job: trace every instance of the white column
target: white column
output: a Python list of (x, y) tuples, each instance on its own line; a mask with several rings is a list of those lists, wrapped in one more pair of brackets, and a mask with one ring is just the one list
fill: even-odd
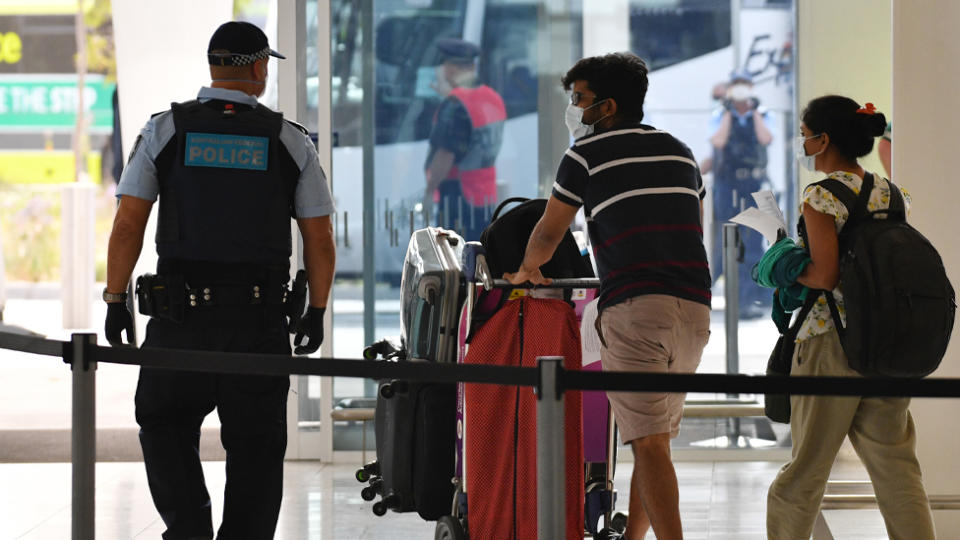
[[(890, 37), (891, 17), (889, 0), (795, 0), (797, 4), (797, 69), (798, 115), (811, 99), (827, 94), (845, 95), (860, 102), (873, 102), (882, 113), (889, 114), (891, 110), (891, 78)], [(867, 170), (882, 172), (883, 168), (875, 152), (860, 161)], [(802, 186), (821, 179), (822, 174), (801, 171), (798, 185)]]
[(93, 326), (92, 315), (92, 305), (94, 298), (95, 265), (94, 260), (94, 211), (95, 189), (90, 182), (75, 182), (63, 186), (61, 217), (62, 222), (61, 241), (61, 286), (62, 320), (63, 328), (72, 329), (85, 329)]
[[(331, 26), (330, 5), (325, 2), (318, 2), (317, 27), (318, 94), (318, 152), (321, 166), (327, 177), (332, 192), (334, 184), (332, 161), (332, 99), (331, 76)], [(321, 413), (320, 450), (319, 458), (325, 462), (333, 462), (333, 424), (330, 419), (333, 406), (333, 377), (322, 377), (321, 382), (321, 395), (323, 399), (320, 409)], [(322, 357), (332, 357), (335, 337), (333, 329), (333, 308), (335, 300), (332, 290), (324, 323), (325, 340), (321, 348)]]
[[(276, 2), (276, 22), (277, 48), (287, 59), (277, 62), (277, 98), (278, 108), (286, 118), (306, 124), (306, 0)], [(288, 441), (286, 459), (319, 459), (332, 462), (332, 424), (330, 420), (332, 379), (322, 377), (321, 388), (321, 404), (320, 431), (300, 431), (299, 426), (299, 400), (308, 398), (292, 391), (288, 397), (287, 416)], [(331, 170), (330, 81), (329, 66), (330, 48), (329, 41), (330, 23), (328, 2), (318, 2), (318, 21), (319, 103), (318, 143), (321, 166), (328, 175)], [(321, 349), (321, 356), (328, 356), (332, 353), (331, 303), (325, 319), (325, 339)], [(295, 243), (301, 247), (291, 256), (291, 271), (295, 273), (302, 265), (302, 239)], [(299, 376), (291, 376), (291, 388), (299, 388)], [(299, 232), (294, 222), (290, 222), (294, 238), (299, 238)]]
[(583, 56), (588, 57), (630, 50), (630, 29), (629, 6), (628, 0), (607, 0), (603, 2), (584, 3), (583, 10)]
[[(960, 290), (960, 252), (956, 248), (956, 236), (960, 226), (960, 214), (957, 210), (960, 188), (955, 181), (958, 143), (957, 128), (960, 123), (960, 108), (956, 103), (960, 88), (960, 42), (955, 38), (956, 24), (960, 19), (960, 4), (954, 0), (930, 0), (919, 5), (912, 0), (893, 0), (893, 123), (895, 130), (893, 149), (893, 178), (908, 189), (913, 197), (910, 221), (938, 248), (954, 287)], [(915, 400), (911, 407), (918, 429), (918, 452), (930, 496), (960, 494), (960, 473), (956, 453), (960, 446), (960, 399)], [(960, 377), (960, 344), (955, 330), (951, 345), (940, 367), (933, 377)], [(934, 511), (938, 537), (956, 539), (960, 526), (960, 511)]]
[[(172, 102), (194, 99), (201, 86), (211, 84), (206, 54), (210, 37), (219, 25), (232, 19), (233, 0), (167, 0), (163, 2), (148, 0), (124, 0), (112, 2), (112, 6), (124, 155), (128, 155), (141, 129), (153, 113), (167, 110)], [(143, 249), (133, 276), (155, 271), (157, 258), (155, 248), (156, 212), (152, 212), (145, 235)], [(145, 333), (145, 318), (137, 314), (138, 338), (142, 340)]]

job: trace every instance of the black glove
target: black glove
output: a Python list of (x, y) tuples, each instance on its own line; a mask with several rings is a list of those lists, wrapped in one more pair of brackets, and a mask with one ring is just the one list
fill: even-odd
[[(298, 355), (307, 355), (312, 353), (319, 349), (324, 337), (323, 320), (326, 307), (316, 307), (310, 306), (297, 325), (294, 343), (296, 345), (294, 353)], [(301, 343), (306, 335), (308, 342), (302, 346)]]
[[(112, 302), (107, 304), (107, 312), (105, 320), (105, 337), (112, 346), (132, 345), (133, 328), (134, 329), (132, 316), (127, 307), (126, 302)], [(127, 343), (124, 345), (121, 334), (124, 329), (127, 333)]]

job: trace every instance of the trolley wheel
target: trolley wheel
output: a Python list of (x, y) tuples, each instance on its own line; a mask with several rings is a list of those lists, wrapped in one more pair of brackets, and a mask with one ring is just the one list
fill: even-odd
[(371, 476), (380, 476), (380, 466), (378, 460), (373, 460), (363, 466), (363, 470), (367, 472)]
[(364, 348), (362, 354), (363, 358), (369, 360), (374, 360), (378, 357), (378, 352), (377, 348), (373, 345)]
[(377, 516), (381, 516), (385, 515), (387, 511), (387, 507), (382, 500), (373, 504), (372, 511)]
[(616, 531), (621, 533), (625, 532), (627, 525), (628, 516), (621, 512), (617, 512), (611, 517), (610, 524), (610, 528)]
[(366, 483), (371, 477), (367, 470), (364, 468), (360, 468), (355, 473), (355, 477), (358, 482), (362, 483)]
[(458, 519), (452, 516), (441, 516), (437, 522), (435, 533), (435, 540), (468, 540), (467, 534), (464, 530), (462, 525)]
[(376, 489), (372, 486), (366, 486), (361, 491), (361, 496), (363, 500), (367, 501), (371, 501), (376, 498), (377, 493)]
[(615, 531), (610, 528), (604, 528), (597, 533), (593, 538), (596, 540), (623, 540), (623, 534), (619, 532)]
[(385, 399), (391, 399), (395, 395), (395, 391), (392, 383), (388, 383), (382, 385), (379, 390), (379, 395)]
[(409, 390), (409, 385), (408, 381), (404, 380), (395, 380), (391, 382), (391, 386), (395, 393), (406, 394)]

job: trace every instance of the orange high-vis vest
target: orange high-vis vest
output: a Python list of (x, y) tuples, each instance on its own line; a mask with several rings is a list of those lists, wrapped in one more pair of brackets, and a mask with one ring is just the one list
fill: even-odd
[(472, 129), (468, 151), (448, 173), (448, 179), (459, 179), (465, 200), (475, 206), (493, 205), (497, 199), (495, 161), (502, 142), (503, 124), (506, 118), (506, 111), (502, 98), (489, 86), (483, 85), (476, 88), (457, 87), (450, 94), (460, 101), (468, 112), (471, 121)]

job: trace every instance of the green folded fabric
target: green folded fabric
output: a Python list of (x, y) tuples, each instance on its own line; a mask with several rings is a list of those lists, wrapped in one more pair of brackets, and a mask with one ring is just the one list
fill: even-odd
[(785, 333), (789, 327), (792, 312), (801, 307), (806, 299), (809, 289), (799, 283), (795, 283), (789, 287), (776, 289), (773, 296), (771, 317), (781, 334)]
[(759, 285), (769, 288), (787, 288), (795, 284), (797, 279), (811, 260), (806, 250), (797, 246), (791, 238), (785, 238), (778, 241), (766, 251), (761, 259), (752, 268), (751, 277)]

